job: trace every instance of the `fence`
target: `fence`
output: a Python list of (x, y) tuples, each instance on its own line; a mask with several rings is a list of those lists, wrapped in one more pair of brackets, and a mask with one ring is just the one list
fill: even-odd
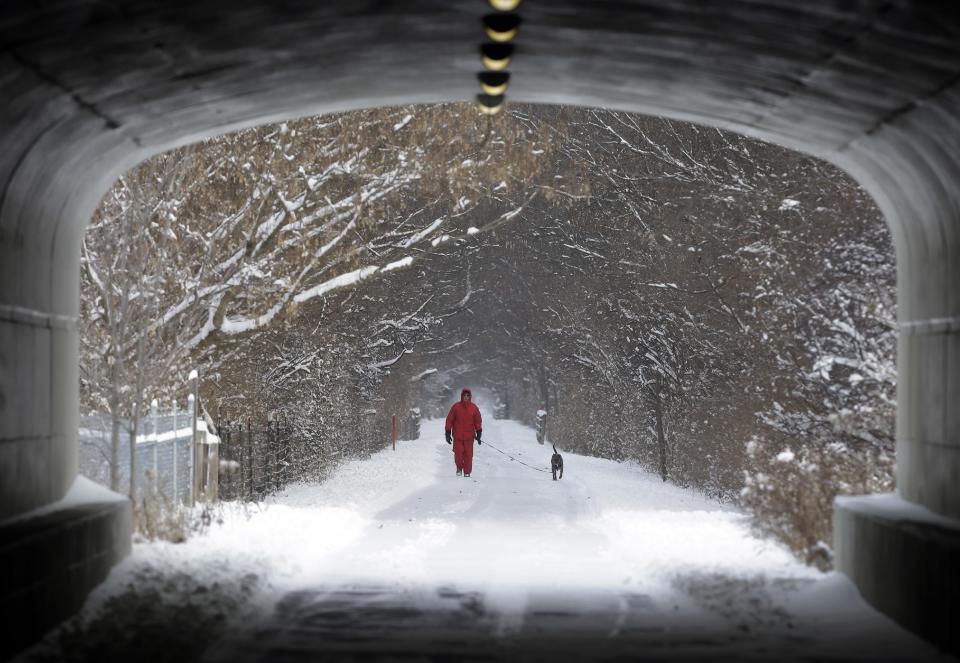
[[(169, 412), (146, 417), (140, 421), (135, 447), (138, 478), (138, 497), (143, 497), (143, 491), (155, 489), (172, 501), (186, 502), (190, 495), (193, 460), (190, 441), (193, 434), (191, 414), (180, 409)], [(105, 485), (110, 486), (111, 440), (111, 417), (103, 414), (82, 415), (79, 433), (79, 468), (82, 475)], [(120, 491), (127, 492), (130, 480), (130, 423), (121, 419), (117, 466)]]
[(294, 478), (295, 468), (290, 428), (279, 421), (269, 421), (264, 424), (254, 425), (249, 422), (221, 421), (216, 424), (220, 442), (220, 466), (219, 489), (221, 499), (255, 501), (261, 500), (267, 495), (281, 489)]
[[(312, 475), (327, 462), (338, 457), (339, 451), (324, 448), (322, 440), (297, 436), (288, 424), (275, 420), (260, 422), (222, 420), (216, 423), (216, 434), (209, 430), (202, 416), (194, 425), (191, 411), (176, 410), (166, 413), (153, 412), (141, 420), (136, 444), (137, 500), (149, 496), (148, 491), (174, 503), (225, 500), (259, 501), (293, 481)], [(111, 418), (107, 415), (95, 414), (82, 417), (80, 433), (80, 469), (82, 474), (105, 485), (110, 485)], [(129, 488), (130, 451), (128, 422), (122, 420), (117, 462), (120, 491), (126, 493)], [(412, 409), (404, 416), (396, 418), (396, 439), (406, 440), (419, 438), (420, 410)]]
[[(217, 436), (207, 432), (203, 418), (197, 421), (197, 445), (190, 445), (194, 434), (192, 413), (178, 410), (142, 419), (136, 439), (137, 497), (142, 500), (147, 491), (155, 490), (172, 502), (189, 503), (192, 496), (199, 500), (231, 499), (258, 500), (286, 485), (294, 476), (290, 429), (279, 422), (254, 425), (249, 422), (217, 422)], [(81, 417), (79, 466), (81, 474), (106, 486), (110, 486), (111, 440), (111, 420), (108, 414), (92, 414)], [(122, 420), (117, 460), (119, 490), (125, 493), (129, 490), (130, 453), (129, 422)], [(213, 443), (219, 438), (219, 450)]]

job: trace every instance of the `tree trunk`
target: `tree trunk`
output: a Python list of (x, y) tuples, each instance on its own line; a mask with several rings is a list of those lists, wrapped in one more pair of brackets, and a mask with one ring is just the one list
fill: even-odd
[(541, 359), (539, 374), (539, 384), (542, 406), (545, 411), (550, 412), (550, 394), (546, 368), (544, 362), (545, 360)]
[(661, 478), (665, 482), (667, 479), (667, 445), (663, 422), (663, 409), (661, 395), (661, 391), (658, 389), (653, 392), (654, 408), (659, 454), (659, 466)]
[(130, 458), (129, 496), (132, 503), (136, 504), (136, 444), (138, 421), (138, 417), (135, 413), (131, 420), (129, 434)]
[(119, 492), (120, 486), (119, 456), (120, 438), (120, 426), (121, 424), (119, 414), (115, 405), (111, 405), (111, 435), (110, 442), (111, 446), (110, 451), (110, 486), (112, 491)]
[(122, 357), (114, 357), (115, 361), (111, 365), (108, 355), (106, 363), (109, 367), (110, 393), (108, 403), (111, 419), (110, 480), (111, 489), (120, 492), (120, 478), (119, 459), (121, 416), (121, 390), (120, 379), (122, 363)]

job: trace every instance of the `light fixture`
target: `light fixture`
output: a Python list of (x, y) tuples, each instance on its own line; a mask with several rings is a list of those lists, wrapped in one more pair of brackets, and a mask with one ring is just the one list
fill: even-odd
[(484, 94), (492, 96), (501, 96), (506, 92), (510, 78), (510, 74), (506, 72), (493, 72), (489, 71), (480, 73), (477, 76), (482, 90)]
[(477, 96), (478, 109), (483, 114), (490, 115), (494, 115), (498, 113), (502, 110), (504, 103), (504, 99), (503, 95), (495, 95), (481, 94)]
[(510, 42), (517, 36), (521, 18), (514, 12), (522, 0), (489, 0), (490, 5), (497, 13), (486, 14), (482, 20), (486, 36), (491, 41), (481, 44), (482, 63), (485, 71), (477, 74), (482, 94), (477, 95), (477, 106), (480, 113), (490, 116), (500, 113), (505, 105), (505, 96), (510, 80), (510, 73), (504, 71), (510, 64), (514, 49)]
[(511, 41), (517, 35), (520, 19), (517, 14), (488, 14), (483, 18), (486, 34), (493, 42), (503, 43)]
[(498, 72), (506, 68), (510, 63), (510, 59), (513, 52), (513, 48), (511, 44), (491, 43), (484, 43), (481, 47), (481, 52), (483, 65), (486, 70)]

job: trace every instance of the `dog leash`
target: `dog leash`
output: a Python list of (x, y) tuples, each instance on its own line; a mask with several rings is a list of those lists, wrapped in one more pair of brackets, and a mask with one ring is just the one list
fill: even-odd
[(512, 460), (538, 472), (551, 473), (551, 471), (536, 467), (528, 464), (523, 461), (516, 458), (492, 445), (487, 442), (481, 442), (482, 446), (487, 446), (492, 449), (506, 456)]

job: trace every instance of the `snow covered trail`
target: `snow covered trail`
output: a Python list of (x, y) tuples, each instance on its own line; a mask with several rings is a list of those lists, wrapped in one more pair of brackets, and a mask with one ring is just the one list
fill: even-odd
[[(685, 569), (734, 573), (748, 564), (751, 572), (774, 572), (800, 578), (812, 578), (816, 573), (795, 563), (785, 550), (751, 536), (744, 516), (692, 492), (663, 482), (635, 466), (565, 453), (566, 474), (555, 483), (548, 472), (551, 447), (538, 445), (532, 430), (513, 421), (486, 421), (484, 445), (475, 445), (473, 476), (468, 478), (455, 477), (451, 449), (443, 440), (441, 421), (424, 421), (422, 440), (398, 443), (397, 451), (387, 450), (338, 474), (323, 486), (300, 485), (273, 499), (279, 505), (353, 510), (364, 523), (363, 535), (315, 571), (329, 578), (353, 582), (458, 582), (482, 587), (519, 586), (531, 587), (570, 586), (618, 588), (627, 585), (648, 593), (668, 586), (675, 574)], [(358, 486), (358, 473), (365, 477)]]
[(313, 660), (319, 656), (373, 659), (386, 658), (526, 660), (596, 660), (642, 656), (650, 660), (913, 660), (936, 659), (935, 652), (866, 606), (843, 576), (822, 574), (800, 564), (778, 545), (754, 536), (743, 513), (667, 483), (636, 466), (564, 453), (565, 475), (560, 482), (519, 462), (548, 470), (551, 448), (537, 444), (531, 428), (490, 417), (485, 421), (483, 446), (475, 446), (473, 476), (455, 477), (451, 448), (443, 441), (443, 421), (424, 421), (422, 438), (341, 466), (328, 481), (294, 486), (256, 507), (227, 506), (223, 522), (184, 544), (140, 544), (91, 599), (86, 614), (105, 614), (102, 623), (113, 623), (126, 593), (147, 591), (151, 607), (136, 620), (165, 618), (150, 612), (158, 602), (180, 612), (185, 604), (203, 614), (226, 610), (233, 618), (208, 621), (202, 637), (213, 639), (176, 657), (222, 661)]

